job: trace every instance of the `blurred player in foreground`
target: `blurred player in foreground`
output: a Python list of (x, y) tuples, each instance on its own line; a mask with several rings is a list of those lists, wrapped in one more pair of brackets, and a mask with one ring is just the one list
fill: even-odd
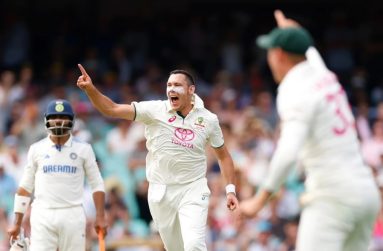
[(147, 142), (148, 154), (146, 160), (146, 172), (149, 183), (148, 202), (154, 222), (158, 229), (167, 251), (203, 251), (207, 250), (205, 239), (208, 208), (210, 191), (207, 185), (206, 172), (207, 166), (205, 148), (207, 144), (214, 148), (217, 157), (226, 183), (227, 207), (231, 210), (237, 209), (238, 201), (235, 194), (233, 161), (224, 144), (223, 136), (217, 116), (206, 109), (201, 99), (194, 93), (195, 89), (194, 78), (185, 70), (176, 70), (171, 72), (167, 82), (167, 100), (136, 102), (129, 104), (117, 104), (99, 92), (83, 67), (79, 65), (82, 74), (78, 79), (77, 85), (86, 92), (92, 103), (102, 114), (112, 117), (143, 122), (146, 126), (145, 135)]
[(31, 251), (50, 251), (54, 250), (67, 251), (84, 251), (86, 247), (85, 229), (86, 225), (86, 217), (82, 204), (85, 175), (93, 191), (93, 197), (96, 210), (95, 228), (97, 232), (101, 231), (106, 234), (104, 207), (105, 201), (104, 184), (98, 167), (92, 147), (87, 143), (77, 141), (71, 134), (74, 122), (74, 114), (70, 103), (65, 100), (55, 100), (48, 104), (45, 114), (45, 124), (49, 134), (46, 138), (31, 145), (28, 154), (28, 162), (26, 167), (16, 195), (14, 204), (15, 220), (14, 226), (9, 231), (10, 237), (16, 240), (20, 232), (23, 217), (29, 205), (31, 195), (34, 191), (31, 215)]
[(358, 251), (367, 250), (373, 226), (381, 203), (378, 190), (371, 171), (363, 162), (361, 155), (353, 118), (345, 93), (334, 74), (328, 70), (313, 45), (313, 40), (307, 31), (298, 25), (294, 20), (286, 19), (281, 11), (275, 11), (275, 17), (279, 27), (272, 30), (269, 34), (258, 37), (257, 42), (258, 46), (267, 50), (267, 59), (275, 81), (279, 84), (277, 100), (277, 107), (281, 121), (281, 133), (277, 148), (271, 161), (269, 174), (260, 190), (254, 197), (240, 203), (242, 215), (253, 217), (260, 211), (272, 194), (277, 191), (298, 159), (305, 168), (306, 174), (306, 193), (302, 198), (303, 210), (300, 221), (297, 244), (297, 251)]

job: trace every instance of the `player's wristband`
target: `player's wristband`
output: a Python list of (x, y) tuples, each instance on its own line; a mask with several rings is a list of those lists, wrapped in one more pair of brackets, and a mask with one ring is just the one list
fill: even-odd
[(17, 194), (15, 195), (14, 204), (14, 212), (16, 213), (20, 213), (25, 214), (26, 210), (27, 211), (31, 198), (27, 196), (21, 196)]
[(233, 193), (236, 195), (236, 188), (234, 184), (229, 184), (225, 187), (226, 191), (226, 194)]

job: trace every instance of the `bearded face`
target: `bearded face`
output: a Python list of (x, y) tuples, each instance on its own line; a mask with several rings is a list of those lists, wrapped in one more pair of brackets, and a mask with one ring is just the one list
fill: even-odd
[(48, 131), (51, 135), (60, 137), (65, 136), (69, 134), (73, 127), (73, 122), (72, 118), (66, 115), (50, 115), (52, 116), (47, 116), (45, 119), (45, 125)]

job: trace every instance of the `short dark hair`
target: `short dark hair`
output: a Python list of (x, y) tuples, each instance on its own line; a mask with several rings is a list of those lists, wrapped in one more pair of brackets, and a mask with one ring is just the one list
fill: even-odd
[(192, 74), (185, 70), (180, 69), (176, 69), (176, 70), (171, 71), (169, 75), (177, 74), (181, 74), (185, 75), (188, 80), (191, 84), (191, 85), (195, 85), (194, 76), (193, 78)]

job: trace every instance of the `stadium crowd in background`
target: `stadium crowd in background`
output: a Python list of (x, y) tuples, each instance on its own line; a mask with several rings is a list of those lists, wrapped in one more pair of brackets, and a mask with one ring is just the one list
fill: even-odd
[[(98, 19), (89, 36), (85, 37), (81, 30), (87, 26), (75, 19), (51, 17), (56, 20), (55, 29), (40, 27), (38, 21), (28, 23), (12, 13), (2, 16), (0, 34), (0, 251), (9, 249), (7, 230), (13, 219), (13, 198), (26, 163), (26, 153), (31, 143), (45, 137), (43, 112), (49, 101), (62, 98), (70, 101), (77, 117), (72, 133), (82, 140), (92, 144), (105, 182), (106, 192), (106, 211), (109, 227), (106, 242), (111, 243), (126, 236), (137, 238), (154, 238), (157, 234), (152, 224), (147, 202), (148, 183), (145, 176), (146, 147), (141, 124), (102, 117), (92, 106), (84, 93), (75, 86), (79, 74), (77, 63), (83, 64), (101, 91), (115, 102), (130, 103), (135, 100), (166, 99), (164, 90), (169, 71), (174, 68), (185, 68), (195, 74), (199, 93), (207, 108), (218, 115), (225, 138), (226, 145), (233, 158), (237, 175), (237, 192), (240, 201), (253, 195), (266, 175), (278, 134), (278, 118), (275, 108), (275, 85), (266, 64), (264, 52), (255, 47), (254, 38), (276, 24), (258, 21), (260, 17), (242, 11), (228, 16), (196, 14), (184, 17), (178, 22), (159, 15), (143, 18), (142, 24), (134, 28), (112, 19)], [(347, 93), (356, 118), (356, 125), (365, 161), (373, 170), (383, 192), (383, 92), (381, 72), (383, 47), (381, 17), (372, 7), (360, 23), (354, 24), (350, 13), (334, 10), (329, 20), (314, 14), (309, 21), (309, 15), (297, 15), (297, 19), (309, 27), (316, 39), (318, 48), (329, 68), (337, 74)], [(208, 177), (211, 194), (209, 209), (207, 238), (208, 250), (221, 251), (244, 250), (294, 250), (300, 211), (299, 197), (303, 191), (304, 176), (299, 165), (289, 175), (287, 182), (275, 198), (255, 218), (238, 227), (227, 212), (225, 191), (218, 165), (213, 154), (208, 154)], [(88, 217), (87, 250), (96, 250), (97, 237), (91, 228), (95, 215), (89, 185), (84, 205)], [(383, 250), (383, 211), (376, 222), (370, 250)], [(26, 234), (30, 233), (28, 212), (24, 218)], [(272, 10), (266, 9), (264, 15), (270, 17)], [(136, 248), (131, 250), (152, 250), (152, 248)], [(149, 29), (144, 22), (155, 23)]]

